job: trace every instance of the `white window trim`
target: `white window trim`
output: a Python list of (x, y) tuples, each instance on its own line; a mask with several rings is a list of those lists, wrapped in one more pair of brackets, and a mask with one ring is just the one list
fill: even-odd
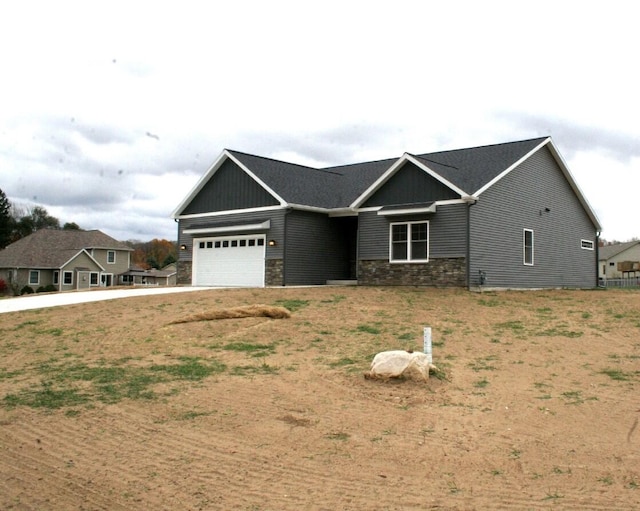
[(594, 242), (591, 240), (581, 239), (581, 249), (593, 251), (594, 249)]
[[(428, 219), (427, 221), (394, 222), (390, 223), (389, 230), (389, 262), (393, 264), (420, 263), (425, 263), (429, 262), (429, 249), (430, 227)], [(412, 226), (416, 224), (427, 224), (426, 254), (426, 259), (415, 259), (411, 258), (411, 238)], [(397, 225), (407, 225), (407, 259), (393, 259), (393, 227)]]
[[(114, 250), (108, 250), (107, 253), (107, 264), (116, 264), (116, 251)], [(109, 254), (112, 253), (113, 253), (113, 261), (110, 261), (109, 258)]]
[[(535, 245), (535, 241), (534, 232), (532, 229), (528, 229), (524, 228), (523, 231), (523, 264), (526, 266), (534, 266), (535, 258), (534, 259), (535, 249), (534, 251)], [(526, 244), (526, 235), (527, 231), (531, 233), (531, 261), (527, 263)]]
[[(73, 285), (73, 271), (64, 271), (63, 274), (62, 281), (62, 285), (66, 286), (71, 285)], [(68, 283), (65, 282), (65, 278), (66, 274), (70, 274), (71, 276), (71, 281)]]
[[(100, 276), (99, 272), (90, 272), (90, 287), (99, 287), (100, 285)], [(96, 283), (94, 284), (91, 282), (92, 278), (95, 274), (96, 278)]]
[[(29, 285), (39, 285), (40, 283), (40, 271), (38, 270), (30, 270), (29, 273)], [(35, 273), (37, 276), (36, 282), (32, 282), (31, 279), (32, 273)]]

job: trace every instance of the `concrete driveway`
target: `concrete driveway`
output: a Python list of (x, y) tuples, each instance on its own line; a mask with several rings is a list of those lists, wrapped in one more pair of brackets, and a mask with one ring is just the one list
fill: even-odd
[(122, 288), (98, 290), (40, 294), (35, 294), (9, 298), (0, 299), (0, 314), (3, 313), (58, 306), (115, 299), (140, 296), (183, 292), (200, 291), (217, 288), (205, 287), (150, 287), (146, 288)]

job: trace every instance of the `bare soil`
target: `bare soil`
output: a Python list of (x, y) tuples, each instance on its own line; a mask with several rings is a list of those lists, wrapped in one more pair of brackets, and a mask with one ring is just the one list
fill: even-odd
[[(640, 510), (640, 291), (546, 291), (481, 293), (440, 289), (327, 287), (248, 290), (218, 290), (124, 299), (0, 315), (0, 510), (425, 510), (519, 509)], [(432, 327), (434, 362), (440, 370), (426, 384), (407, 381), (378, 382), (363, 378), (375, 353), (389, 349), (422, 350), (423, 326)], [(226, 308), (260, 304), (291, 309), (290, 319), (256, 317), (169, 324), (182, 318)]]

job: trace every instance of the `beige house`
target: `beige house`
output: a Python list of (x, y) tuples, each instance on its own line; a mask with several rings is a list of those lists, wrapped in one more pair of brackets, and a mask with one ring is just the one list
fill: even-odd
[(173, 263), (161, 269), (145, 269), (137, 267), (133, 267), (119, 276), (119, 283), (122, 285), (161, 286), (176, 286), (177, 271), (176, 264)]
[(599, 278), (602, 280), (631, 278), (640, 276), (640, 241), (629, 242), (611, 245), (607, 245), (599, 248)]
[(0, 252), (0, 276), (9, 286), (19, 290), (28, 285), (35, 291), (48, 287), (60, 291), (112, 286), (118, 284), (118, 276), (128, 270), (133, 249), (98, 230), (64, 230), (42, 229), (8, 246)]

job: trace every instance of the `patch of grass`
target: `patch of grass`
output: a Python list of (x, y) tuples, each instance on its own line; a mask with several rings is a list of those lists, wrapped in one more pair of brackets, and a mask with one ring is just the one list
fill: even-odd
[(566, 400), (566, 404), (572, 405), (576, 404), (580, 404), (584, 403), (584, 399), (583, 399), (581, 391), (568, 391), (562, 393), (561, 396)]
[(12, 408), (18, 406), (26, 406), (34, 408), (39, 408), (56, 409), (68, 406), (76, 406), (86, 403), (90, 400), (90, 396), (80, 393), (77, 389), (69, 388), (54, 389), (52, 382), (43, 382), (40, 389), (22, 392), (18, 394), (9, 394), (4, 397), (4, 403), (7, 407)]
[(296, 312), (296, 311), (309, 305), (309, 300), (291, 299), (284, 299), (280, 300), (277, 300), (275, 303), (287, 309), (291, 312)]
[(265, 362), (261, 363), (263, 364), (254, 365), (234, 366), (231, 370), (231, 374), (238, 376), (243, 376), (251, 374), (278, 374), (279, 370), (277, 367), (269, 365)]
[(326, 438), (330, 440), (343, 441), (349, 440), (350, 436), (348, 433), (342, 432), (333, 432), (325, 435), (325, 439)]
[(583, 331), (574, 331), (566, 330), (559, 328), (552, 328), (544, 330), (535, 332), (537, 336), (554, 336), (572, 338), (577, 338), (583, 335)]
[(380, 329), (378, 327), (366, 324), (362, 324), (357, 327), (357, 331), (377, 335), (381, 333)]
[(514, 321), (509, 321), (497, 323), (494, 325), (496, 329), (501, 330), (510, 330), (520, 332), (524, 330), (524, 325), (521, 321), (513, 320)]
[(479, 388), (484, 388), (488, 386), (489, 385), (489, 381), (485, 378), (484, 378), (473, 383), (474, 387)]
[(606, 368), (598, 372), (601, 374), (604, 374), (608, 376), (613, 380), (618, 381), (628, 381), (633, 380), (635, 375), (640, 374), (640, 372), (632, 373), (623, 371), (619, 369), (610, 368)]
[(275, 343), (266, 344), (242, 342), (235, 342), (233, 343), (229, 343), (223, 346), (223, 350), (231, 351), (244, 352), (254, 357), (263, 357), (269, 354), (275, 353)]
[(346, 366), (353, 365), (357, 363), (357, 361), (351, 358), (347, 357), (343, 357), (336, 361), (332, 362), (329, 363), (329, 366), (333, 368)]
[(163, 365), (154, 365), (149, 368), (153, 371), (164, 372), (178, 379), (196, 381), (201, 380), (214, 374), (222, 373), (227, 369), (226, 365), (214, 359), (209, 360), (205, 363), (198, 357), (179, 357), (181, 364)]

